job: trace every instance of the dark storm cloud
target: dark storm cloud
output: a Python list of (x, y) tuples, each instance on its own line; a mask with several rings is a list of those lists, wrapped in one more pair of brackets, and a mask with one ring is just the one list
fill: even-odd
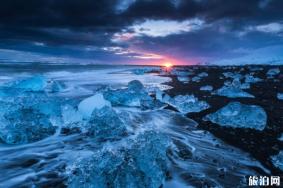
[[(123, 31), (130, 26), (148, 19), (159, 20), (173, 20), (181, 22), (185, 20), (193, 19), (197, 18), (205, 21), (205, 26), (197, 31), (184, 33), (180, 32), (176, 35), (160, 37), (139, 36), (137, 40), (144, 41), (138, 44), (140, 48), (145, 48), (154, 52), (173, 53), (182, 55), (201, 56), (211, 57), (219, 55), (228, 50), (231, 51), (241, 47), (246, 48), (258, 48), (264, 45), (278, 44), (278, 32), (260, 33), (256, 26), (271, 23), (282, 23), (283, 15), (283, 1), (279, 0), (187, 0), (31, 0), (27, 1), (21, 0), (4, 0), (0, 2), (0, 49), (9, 49), (22, 51), (58, 55), (65, 54), (78, 57), (82, 57), (106, 59), (106, 57), (119, 59), (122, 55), (123, 60), (125, 53), (118, 55), (110, 51), (107, 52), (100, 49), (104, 47), (118, 46), (127, 49), (131, 44), (123, 43), (123, 45), (112, 40), (114, 35)], [(236, 36), (247, 31), (247, 27), (250, 32), (240, 39)], [(89, 46), (97, 49), (91, 51), (87, 50)], [(221, 24), (223, 24), (224, 33), (219, 29)], [(175, 50), (169, 50), (174, 47)]]

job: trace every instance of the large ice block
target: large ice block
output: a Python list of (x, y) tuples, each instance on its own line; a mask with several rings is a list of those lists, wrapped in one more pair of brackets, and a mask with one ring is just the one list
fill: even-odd
[(32, 142), (40, 140), (54, 134), (57, 128), (51, 124), (50, 117), (50, 113), (45, 111), (41, 109), (45, 106), (43, 104), (38, 106), (32, 105), (28, 106), (23, 103), (19, 104), (18, 103), (12, 104), (14, 103), (8, 103), (0, 102), (0, 110), (1, 108), (0, 117), (1, 121), (0, 130), (0, 138), (4, 143), (11, 144), (20, 144)]
[(207, 115), (204, 119), (220, 125), (223, 126), (237, 128), (249, 128), (253, 129), (262, 130), (266, 127), (267, 117), (266, 113), (262, 107), (255, 105), (249, 105), (243, 104), (239, 102), (230, 102), (230, 103), (219, 110), (217, 112)]
[(162, 187), (163, 182), (165, 181), (166, 173), (168, 168), (167, 163), (167, 149), (169, 145), (169, 141), (167, 137), (161, 134), (152, 131), (148, 131), (141, 134), (134, 140), (128, 140), (127, 146), (117, 148), (118, 146), (112, 149), (106, 148), (98, 151), (90, 158), (80, 160), (75, 164), (69, 168), (70, 170), (68, 182), (68, 187), (72, 188), (81, 187), (106, 188), (108, 187), (125, 188), (131, 188), (135, 187), (144, 188), (157, 188)]
[(85, 119), (86, 119), (90, 118), (92, 113), (94, 109), (100, 109), (104, 107), (105, 106), (111, 106), (110, 102), (104, 99), (104, 98), (103, 94), (99, 93), (96, 94), (81, 101), (78, 106), (78, 110), (82, 115)]
[(105, 106), (99, 109), (97, 108), (93, 110), (90, 120), (88, 122), (88, 132), (92, 135), (93, 135), (95, 139), (102, 140), (116, 139), (120, 137), (125, 136), (127, 133), (126, 125), (123, 122), (119, 117), (117, 113), (109, 106)]
[[(244, 87), (238, 79), (234, 79), (232, 83), (228, 81), (227, 83), (227, 80), (224, 84), (224, 86), (215, 91), (214, 94), (220, 95), (221, 96), (225, 96), (231, 98), (237, 98), (241, 97), (254, 98), (254, 96), (250, 94), (249, 93), (242, 90), (242, 88), (247, 88), (245, 87)], [(249, 88), (249, 85), (248, 86)]]
[(135, 80), (128, 83), (128, 88), (124, 89), (110, 90), (110, 89), (104, 92), (103, 95), (106, 100), (110, 101), (112, 105), (117, 106), (131, 106), (140, 107), (141, 105), (141, 101), (144, 100), (150, 101), (152, 99), (145, 90), (144, 87), (140, 81)]

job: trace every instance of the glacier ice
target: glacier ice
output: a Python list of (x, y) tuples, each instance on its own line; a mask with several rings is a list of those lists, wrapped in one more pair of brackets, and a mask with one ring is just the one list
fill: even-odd
[(61, 92), (67, 87), (61, 82), (52, 80), (50, 84), (50, 92), (53, 93)]
[(103, 95), (106, 100), (110, 101), (112, 105), (117, 106), (131, 106), (140, 107), (141, 105), (141, 101), (143, 100), (147, 101), (151, 101), (152, 99), (145, 90), (144, 87), (141, 82), (137, 80), (134, 80), (128, 83), (128, 88), (122, 89), (112, 90), (110, 89), (104, 92)]
[(277, 97), (279, 100), (283, 100), (283, 93), (279, 93), (278, 92)]
[(275, 167), (279, 168), (282, 172), (283, 170), (283, 151), (280, 151), (279, 154), (271, 157), (271, 160)]
[(216, 93), (217, 95), (224, 96), (231, 98), (237, 98), (241, 97), (254, 98), (254, 96), (240, 89), (241, 88), (231, 87), (223, 86), (223, 87), (217, 90)]
[(179, 76), (177, 77), (178, 81), (185, 83), (188, 83), (190, 80), (190, 78), (186, 76)]
[(86, 119), (90, 118), (92, 113), (94, 109), (100, 109), (104, 107), (105, 106), (111, 106), (110, 102), (104, 99), (104, 98), (103, 94), (99, 93), (96, 94), (81, 101), (78, 106), (78, 110), (82, 115), (85, 119)]
[(94, 109), (88, 122), (88, 133), (94, 136), (95, 139), (105, 141), (103, 140), (116, 139), (125, 135), (127, 134), (127, 130), (125, 125), (116, 112), (109, 106), (105, 106), (101, 108), (96, 108)]
[(63, 126), (69, 128), (81, 126), (79, 125), (82, 124), (83, 120), (83, 116), (76, 108), (69, 104), (67, 104), (62, 107), (62, 114)]
[(213, 86), (209, 85), (204, 86), (200, 87), (200, 90), (203, 91), (212, 91), (213, 90)]
[(220, 125), (223, 126), (231, 127), (236, 128), (250, 128), (259, 130), (263, 130), (265, 128), (267, 120), (267, 116), (266, 113), (262, 107), (255, 105), (248, 105), (242, 104), (239, 102), (230, 102), (229, 104), (220, 109), (216, 112), (212, 114), (207, 115), (204, 119)]
[(246, 75), (245, 76), (245, 83), (256, 83), (261, 81), (263, 80), (257, 77), (253, 77), (255, 76), (248, 74)]
[(266, 73), (268, 77), (272, 77), (279, 74), (280, 73), (280, 69), (278, 68), (271, 68), (273, 69), (269, 69), (267, 73)]
[(225, 78), (240, 79), (238, 80), (242, 79), (243, 76), (239, 73), (229, 72), (225, 72), (222, 74), (226, 77)]
[(175, 96), (175, 97), (168, 100), (168, 104), (169, 104), (174, 107), (180, 112), (185, 114), (188, 113), (195, 112), (199, 112), (203, 110), (207, 109), (210, 107), (209, 104), (204, 101), (200, 101), (193, 95), (177, 95), (179, 96)]
[(208, 76), (208, 73), (204, 72), (202, 72), (198, 74), (198, 78), (199, 77), (203, 78)]
[(41, 75), (37, 75), (32, 77), (20, 80), (17, 80), (13, 82), (7, 84), (6, 86), (9, 87), (14, 88), (21, 89), (21, 91), (44, 91), (48, 83), (46, 78), (45, 77)]
[[(37, 141), (52, 135), (56, 132), (56, 127), (52, 123), (50, 117), (57, 112), (53, 112), (53, 110), (57, 111), (56, 103), (48, 109), (50, 105), (46, 103), (35, 98), (40, 96), (35, 95), (34, 97), (30, 96), (26, 99), (17, 99), (15, 103), (5, 102), (0, 102), (0, 122), (1, 120), (0, 129), (0, 137), (3, 142), (9, 144), (20, 144), (32, 142)], [(34, 103), (32, 102), (37, 101)]]
[(135, 138), (127, 141), (127, 146), (122, 146), (113, 148), (104, 148), (95, 152), (93, 156), (79, 160), (73, 165), (68, 168), (69, 170), (68, 187), (72, 188), (79, 187), (108, 188), (106, 187), (129, 188), (135, 187), (144, 188), (157, 188), (161, 187), (165, 180), (168, 168), (167, 161), (167, 149), (169, 146), (169, 141), (168, 137), (160, 133), (157, 133), (153, 131), (147, 131), (140, 134)]
[(200, 82), (201, 78), (202, 77), (196, 76), (194, 76), (194, 78), (193, 76), (191, 80), (194, 82)]
[(238, 79), (234, 79), (232, 82), (232, 84), (230, 81), (226, 81), (224, 82), (224, 86), (215, 91), (214, 94), (220, 95), (221, 96), (225, 96), (231, 98), (245, 97), (250, 98), (254, 98), (254, 96), (250, 94), (249, 93), (242, 90), (243, 89), (249, 88), (249, 84), (245, 85), (241, 84), (240, 80)]

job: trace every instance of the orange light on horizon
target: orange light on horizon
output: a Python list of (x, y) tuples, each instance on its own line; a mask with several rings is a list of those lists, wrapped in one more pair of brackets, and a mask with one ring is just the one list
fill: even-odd
[(166, 68), (170, 68), (174, 65), (170, 62), (166, 62), (162, 65), (165, 66)]

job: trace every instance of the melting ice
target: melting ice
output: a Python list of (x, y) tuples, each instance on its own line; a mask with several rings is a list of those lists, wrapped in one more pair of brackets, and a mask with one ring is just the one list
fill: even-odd
[(264, 129), (266, 125), (267, 117), (266, 113), (262, 107), (255, 105), (246, 105), (239, 102), (230, 102), (228, 105), (222, 108), (216, 112), (212, 114), (207, 115), (204, 119), (220, 125), (223, 126), (231, 127), (236, 128), (249, 128), (253, 129), (262, 130)]

